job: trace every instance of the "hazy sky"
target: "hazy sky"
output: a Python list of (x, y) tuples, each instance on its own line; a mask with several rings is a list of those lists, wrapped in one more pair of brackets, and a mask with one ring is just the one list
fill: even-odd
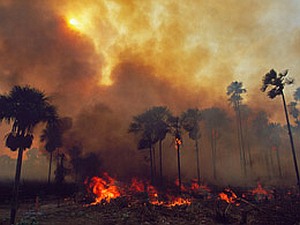
[[(0, 93), (6, 93), (14, 84), (23, 85), (28, 84), (44, 91), (50, 96), (62, 116), (71, 116), (74, 120), (74, 139), (83, 140), (90, 150), (107, 149), (131, 148), (127, 132), (128, 125), (132, 117), (155, 105), (167, 105), (174, 113), (179, 113), (189, 107), (205, 108), (215, 106), (229, 109), (225, 88), (234, 80), (242, 81), (248, 91), (244, 99), (253, 108), (266, 110), (273, 119), (283, 119), (281, 100), (270, 101), (259, 89), (263, 75), (273, 68), (278, 71), (289, 69), (291, 77), (295, 78), (295, 84), (286, 88), (287, 99), (291, 99), (293, 92), (300, 84), (300, 63), (300, 3), (296, 0), (225, 0), (64, 0), (0, 0)], [(112, 157), (123, 157), (118, 152)]]

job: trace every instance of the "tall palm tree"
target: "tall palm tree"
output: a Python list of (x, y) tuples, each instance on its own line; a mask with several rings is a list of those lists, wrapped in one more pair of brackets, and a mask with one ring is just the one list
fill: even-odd
[(14, 86), (8, 95), (0, 95), (0, 121), (5, 121), (8, 123), (12, 123), (12, 129), (6, 140), (6, 144), (12, 151), (16, 151), (18, 148), (18, 154), (16, 168), (15, 179), (13, 192), (10, 224), (14, 224), (17, 210), (18, 193), (21, 173), (23, 151), (31, 146), (33, 137), (33, 129), (38, 123), (43, 122), (51, 123), (57, 119), (57, 115), (55, 107), (50, 104), (49, 99), (45, 94), (36, 89), (27, 86), (23, 87), (19, 86)]
[(140, 138), (138, 146), (139, 149), (143, 149), (148, 148), (150, 157), (150, 174), (152, 183), (154, 182), (155, 168), (154, 162), (155, 162), (154, 158), (153, 149), (155, 143), (159, 142), (160, 169), (160, 177), (162, 177), (162, 141), (164, 140), (169, 129), (168, 121), (171, 116), (171, 114), (167, 107), (160, 106), (154, 107), (137, 116), (133, 117), (133, 121), (129, 127), (129, 131), (140, 135)]
[(210, 108), (209, 108), (202, 111), (203, 118), (206, 130), (209, 135), (211, 146), (212, 161), (213, 171), (213, 175), (214, 179), (217, 179), (216, 162), (217, 154), (218, 140), (220, 139), (222, 131), (221, 129), (228, 125), (229, 123), (229, 119), (225, 111), (219, 108), (214, 107)]
[(268, 92), (268, 96), (273, 100), (276, 96), (281, 95), (283, 103), (286, 120), (288, 129), (288, 135), (289, 133), (291, 147), (293, 158), (297, 181), (297, 185), (300, 187), (299, 173), (297, 159), (294, 146), (293, 138), (291, 130), (290, 122), (285, 99), (284, 91), (285, 84), (290, 84), (294, 81), (292, 80), (287, 78), (288, 70), (278, 74), (274, 69), (272, 69), (264, 76), (263, 80), (263, 84), (261, 89), (264, 93), (270, 86), (271, 88)]
[(53, 153), (56, 149), (62, 146), (62, 132), (61, 130), (59, 121), (58, 121), (54, 123), (48, 123), (46, 127), (43, 131), (41, 136), (40, 137), (41, 142), (46, 142), (45, 146), (45, 150), (50, 154), (49, 162), (48, 177), (48, 185), (50, 184), (51, 178), (51, 169), (52, 165)]
[(184, 112), (182, 114), (180, 118), (180, 122), (183, 129), (187, 131), (190, 138), (195, 141), (195, 147), (197, 171), (197, 176), (198, 184), (200, 184), (200, 169), (199, 150), (200, 128), (200, 122), (202, 119), (201, 112), (199, 109), (195, 108), (193, 109), (188, 109)]
[(246, 92), (246, 90), (243, 86), (242, 82), (234, 81), (227, 88), (227, 94), (229, 97), (228, 101), (231, 103), (234, 109), (236, 114), (237, 126), (238, 136), (238, 140), (240, 152), (240, 161), (242, 170), (245, 176), (247, 174), (246, 165), (246, 161), (244, 147), (244, 141), (242, 125), (241, 112), (240, 108), (243, 99), (241, 95)]
[(163, 171), (163, 163), (162, 144), (163, 140), (165, 139), (167, 134), (170, 130), (170, 126), (169, 125), (172, 115), (168, 108), (163, 106), (159, 106), (157, 107), (153, 107), (151, 110), (153, 114), (154, 119), (153, 124), (154, 122), (154, 130), (156, 134), (158, 140), (159, 146), (159, 172), (160, 182), (162, 185)]
[(178, 182), (179, 194), (181, 194), (182, 185), (181, 176), (181, 170), (180, 153), (180, 148), (182, 144), (181, 130), (181, 126), (179, 117), (173, 117), (171, 118), (170, 119), (170, 124), (171, 132), (175, 139), (175, 147), (177, 151), (177, 159), (178, 177)]

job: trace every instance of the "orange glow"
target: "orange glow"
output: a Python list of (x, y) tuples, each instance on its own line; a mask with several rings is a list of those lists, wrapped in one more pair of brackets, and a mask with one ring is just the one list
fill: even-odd
[(145, 191), (145, 187), (144, 183), (136, 178), (132, 178), (130, 189), (131, 191), (141, 193), (139, 192), (143, 192)]
[(112, 178), (106, 173), (104, 174), (105, 178), (103, 179), (99, 177), (95, 177), (91, 178), (89, 182), (86, 182), (86, 183), (88, 187), (88, 192), (93, 193), (91, 194), (95, 195), (95, 201), (90, 205), (95, 205), (100, 203), (104, 201), (108, 203), (113, 199), (117, 198), (121, 195), (120, 192), (119, 188), (115, 185), (115, 180)]
[(192, 180), (191, 189), (191, 191), (197, 194), (201, 194), (206, 196), (209, 200), (211, 197), (211, 190), (208, 186), (201, 184), (200, 185), (198, 184), (196, 179), (194, 180)]
[(259, 183), (258, 183), (256, 188), (250, 191), (250, 193), (254, 196), (257, 201), (268, 200), (272, 199), (273, 198), (273, 194), (269, 191), (263, 188), (261, 184)]
[[(179, 197), (168, 195), (162, 200), (159, 195), (157, 189), (152, 185), (147, 182), (147, 186), (143, 181), (136, 179), (138, 178), (133, 178), (131, 184), (125, 189), (130, 192), (121, 192), (120, 188), (116, 184), (116, 180), (111, 177), (106, 173), (104, 173), (102, 178), (98, 177), (94, 177), (89, 180), (88, 179), (84, 182), (87, 187), (87, 191), (95, 196), (95, 201), (88, 205), (95, 205), (103, 203), (110, 203), (111, 199), (117, 198), (123, 195), (129, 196), (135, 193), (147, 192), (149, 199), (149, 203), (153, 205), (168, 207), (172, 207), (182, 205), (190, 205), (192, 201), (188, 198)], [(130, 193), (132, 194), (127, 194)]]
[(224, 192), (220, 193), (219, 194), (219, 198), (224, 201), (225, 201), (229, 204), (236, 204), (237, 207), (240, 204), (236, 202), (238, 199), (237, 195), (230, 189), (228, 188), (226, 188)]
[(164, 202), (159, 200), (158, 197), (158, 193), (155, 187), (151, 185), (149, 185), (148, 188), (147, 193), (148, 191), (149, 198), (149, 202), (154, 205), (163, 205), (164, 203)]
[[(185, 184), (181, 184), (181, 191), (186, 192), (188, 191), (188, 188), (183, 185)], [(178, 186), (179, 186), (179, 181), (178, 177), (175, 181), (175, 185)]]
[(189, 205), (191, 204), (191, 200), (189, 199), (185, 199), (181, 197), (168, 197), (172, 199), (167, 203), (164, 205), (167, 207), (173, 207), (183, 205)]

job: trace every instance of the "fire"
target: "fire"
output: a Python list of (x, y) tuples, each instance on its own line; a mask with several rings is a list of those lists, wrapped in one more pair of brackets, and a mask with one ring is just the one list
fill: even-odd
[(147, 190), (149, 197), (149, 202), (154, 205), (163, 205), (164, 203), (164, 202), (159, 200), (158, 192), (157, 191), (155, 187), (151, 185), (149, 185)]
[[(149, 202), (150, 204), (160, 206), (168, 207), (172, 207), (182, 205), (191, 205), (191, 199), (181, 197), (177, 197), (170, 195), (165, 196), (164, 199), (161, 198), (157, 190), (154, 186), (149, 184), (149, 182), (144, 182), (136, 178), (133, 178), (130, 185), (129, 185), (121, 191), (121, 188), (117, 186), (116, 180), (111, 177), (106, 173), (104, 173), (103, 178), (97, 177), (92, 177), (89, 181), (88, 179), (84, 182), (87, 187), (87, 191), (95, 196), (95, 200), (89, 205), (96, 205), (102, 203), (110, 203), (111, 199), (119, 198), (122, 195), (129, 197), (134, 195), (134, 193), (140, 193), (144, 192), (148, 194)], [(122, 191), (125, 190), (129, 191), (127, 193)]]
[(250, 191), (250, 193), (254, 196), (257, 201), (269, 200), (273, 198), (273, 194), (269, 191), (268, 191), (262, 187), (263, 186), (259, 183), (258, 183), (256, 188)]
[(115, 185), (115, 180), (112, 178), (106, 173), (104, 174), (105, 178), (106, 179), (103, 179), (99, 177), (92, 177), (87, 185), (88, 185), (88, 192), (93, 193), (91, 194), (95, 195), (95, 201), (90, 205), (95, 205), (100, 203), (103, 201), (110, 203), (111, 199), (115, 199), (121, 195), (120, 192), (119, 188)]
[(238, 201), (237, 200), (239, 199), (237, 196), (231, 189), (227, 188), (223, 191), (225, 192), (220, 193), (219, 196), (220, 199), (225, 201), (229, 204), (236, 204), (237, 207), (240, 204), (236, 202)]
[(212, 196), (211, 195), (211, 190), (208, 186), (201, 184), (199, 185), (196, 179), (194, 180), (192, 180), (191, 189), (192, 192), (198, 194), (200, 194), (205, 195), (209, 200)]
[[(186, 192), (189, 190), (183, 185), (185, 184), (181, 184), (181, 190), (182, 192)], [(178, 177), (175, 181), (175, 185), (179, 187), (179, 180)]]
[(181, 197), (169, 197), (171, 200), (167, 203), (164, 205), (167, 207), (173, 207), (183, 205), (189, 205), (191, 204), (191, 200), (189, 199), (185, 199)]
[(130, 189), (131, 191), (141, 193), (139, 192), (143, 192), (145, 191), (145, 187), (144, 183), (136, 178), (132, 178)]

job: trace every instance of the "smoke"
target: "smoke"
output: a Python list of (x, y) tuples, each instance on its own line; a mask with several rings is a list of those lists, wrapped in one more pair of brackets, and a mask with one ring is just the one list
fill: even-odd
[[(226, 87), (234, 80), (242, 81), (247, 91), (245, 102), (255, 111), (266, 110), (274, 121), (283, 121), (280, 101), (272, 101), (259, 91), (262, 77), (271, 68), (278, 70), (289, 68), (292, 77), (300, 71), (298, 63), (299, 4), (295, 2), (267, 1), (260, 2), (231, 0), (227, 1), (166, 1), (158, 2), (150, 1), (118, 0), (110, 1), (96, 0), (72, 1), (0, 0), (0, 88), (2, 93), (9, 91), (13, 85), (30, 85), (44, 91), (58, 108), (60, 115), (73, 118), (73, 127), (65, 136), (65, 145), (67, 149), (74, 143), (81, 142), (85, 152), (97, 152), (101, 158), (105, 168), (115, 173), (125, 175), (137, 173), (142, 174), (148, 172), (144, 160), (147, 154), (136, 150), (136, 138), (127, 132), (128, 126), (133, 116), (143, 112), (153, 106), (167, 105), (173, 113), (178, 115), (187, 108), (198, 107), (202, 109), (217, 106), (233, 114), (227, 102)], [(175, 158), (167, 159), (171, 175)], [(287, 94), (289, 100), (297, 84), (298, 80)], [(165, 144), (165, 148), (170, 148), (170, 139)], [(78, 24), (70, 24), (70, 19), (74, 19)], [(192, 155), (188, 154), (187, 159), (192, 159)], [(209, 170), (210, 164), (204, 167)], [(189, 169), (186, 174), (192, 175)]]

